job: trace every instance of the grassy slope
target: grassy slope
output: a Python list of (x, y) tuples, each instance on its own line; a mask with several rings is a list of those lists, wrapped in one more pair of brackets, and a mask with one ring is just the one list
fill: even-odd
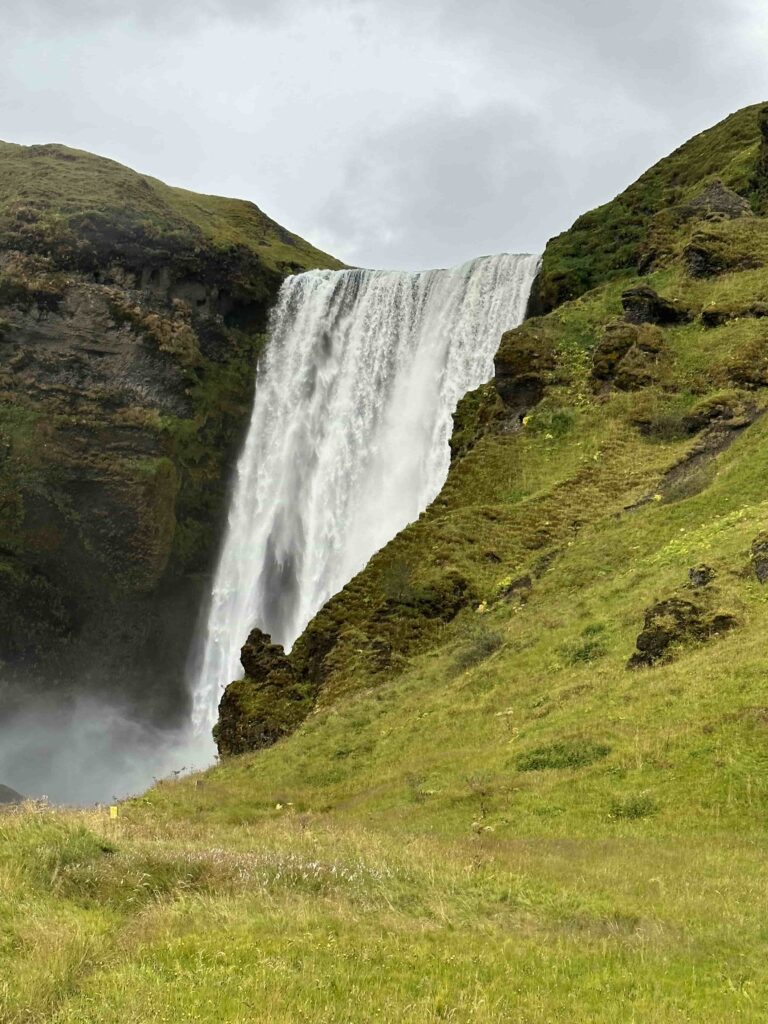
[[(364, 651), (368, 619), (362, 614), (341, 640), (321, 705), (296, 734), (266, 751), (227, 761), (200, 778), (164, 783), (124, 808), (116, 824), (102, 811), (58, 814), (30, 809), (0, 821), (0, 1002), (0, 1017), (10, 1022), (239, 1021), (708, 1022), (764, 1020), (768, 988), (766, 963), (768, 747), (765, 663), (768, 593), (753, 577), (749, 545), (768, 517), (768, 418), (759, 418), (727, 448), (674, 480), (664, 477), (702, 438), (686, 434), (685, 416), (715, 398), (763, 409), (763, 390), (744, 386), (744, 367), (758, 374), (768, 366), (768, 322), (742, 316), (708, 329), (699, 314), (713, 304), (733, 310), (768, 297), (768, 265), (694, 280), (680, 256), (701, 225), (686, 223), (646, 280), (697, 315), (691, 323), (668, 328), (648, 386), (635, 391), (595, 390), (589, 377), (592, 354), (633, 276), (615, 277), (550, 315), (545, 324), (559, 357), (545, 397), (519, 433), (486, 433), (455, 466), (438, 503), (376, 558), (335, 606), (375, 600), (393, 565), (413, 569), (408, 587), (449, 569), (465, 575), (477, 597), (450, 622), (422, 631), (408, 647), (408, 616), (401, 617), (403, 658), (387, 672), (370, 670)], [(707, 601), (739, 618), (736, 630), (700, 646), (682, 647), (667, 664), (630, 673), (625, 666), (651, 601), (687, 591), (687, 569), (704, 561), (718, 572)], [(760, 253), (768, 236), (766, 220), (709, 223), (706, 230), (737, 266), (743, 253)], [(509, 602), (500, 595), (509, 579), (527, 572), (534, 578), (528, 603)]]
[(755, 194), (754, 169), (759, 138), (757, 115), (762, 106), (756, 105), (740, 111), (692, 139), (650, 169), (618, 197), (607, 204), (580, 217), (570, 229), (550, 241), (544, 256), (542, 272), (534, 298), (542, 312), (547, 312), (563, 301), (576, 297), (611, 276), (619, 276), (635, 268), (648, 247), (648, 218), (664, 209), (692, 198), (700, 188), (702, 179), (716, 175), (729, 187), (743, 194)]

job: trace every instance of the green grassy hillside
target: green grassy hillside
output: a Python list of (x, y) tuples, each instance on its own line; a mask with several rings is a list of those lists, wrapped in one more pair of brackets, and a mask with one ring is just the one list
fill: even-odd
[[(230, 758), (201, 776), (166, 782), (123, 806), (115, 823), (102, 810), (69, 814), (26, 808), (0, 820), (0, 1007), (10, 1022), (225, 1021), (427, 1022), (761, 1022), (767, 1005), (768, 701), (765, 643), (768, 607), (768, 223), (760, 204), (768, 149), (754, 145), (740, 192), (727, 188), (727, 168), (744, 153), (724, 147), (717, 165), (689, 146), (691, 195), (645, 214), (642, 239), (654, 253), (637, 269), (602, 268), (592, 289), (503, 337), (494, 382), (466, 399), (458, 411), (452, 472), (439, 498), (318, 615), (290, 656), (304, 722), (270, 748)], [(244, 723), (265, 713), (264, 692), (279, 681), (246, 678), (235, 694)], [(756, 108), (735, 116), (733, 127), (761, 136)]]
[(544, 255), (542, 273), (532, 295), (534, 312), (547, 312), (566, 300), (577, 297), (607, 278), (620, 276), (652, 262), (658, 252), (660, 240), (648, 233), (649, 219), (666, 211), (678, 209), (700, 191), (702, 183), (716, 176), (728, 187), (751, 198), (757, 208), (765, 209), (766, 190), (763, 178), (757, 172), (757, 156), (761, 143), (760, 104), (738, 112), (689, 141), (649, 170), (616, 199), (580, 217), (570, 229), (550, 241)]

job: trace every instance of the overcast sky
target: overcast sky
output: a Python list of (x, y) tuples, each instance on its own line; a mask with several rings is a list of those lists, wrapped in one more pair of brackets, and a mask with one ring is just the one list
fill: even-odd
[(36, 0), (2, 0), (0, 139), (24, 143), (61, 142), (112, 157), (143, 172), (194, 190), (250, 198), (278, 221), (351, 264), (380, 267), (416, 268), (454, 264), (476, 255), (501, 251), (536, 251), (583, 211), (609, 199), (665, 153), (737, 108), (768, 98), (768, 4), (760, 0), (346, 0)]

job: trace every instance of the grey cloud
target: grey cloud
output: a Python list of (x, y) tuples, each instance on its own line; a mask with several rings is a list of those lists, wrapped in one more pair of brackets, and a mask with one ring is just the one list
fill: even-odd
[(277, 0), (166, 0), (134, 0), (130, 3), (118, 4), (111, 0), (24, 0), (3, 14), (6, 22), (35, 30), (50, 25), (76, 30), (86, 26), (93, 27), (116, 24), (163, 27), (170, 22), (177, 29), (193, 30), (201, 23), (211, 20), (224, 19), (249, 22), (280, 20), (291, 16), (291, 9)]
[[(549, 236), (567, 227), (579, 213), (611, 198), (658, 158), (735, 108), (759, 100), (768, 83), (763, 56), (746, 31), (754, 9), (731, 0), (681, 0), (674, 4), (653, 0), (641, 5), (605, 0), (540, 0), (535, 5), (517, 0), (428, 0), (418, 7), (394, 0), (388, 8), (415, 31), (440, 36), (462, 61), (475, 62), (477, 89), (509, 98), (463, 116), (434, 108), (393, 129), (371, 134), (345, 169), (343, 180), (322, 209), (323, 230), (349, 240), (353, 260), (373, 250), (395, 265), (443, 261), (449, 262), (476, 252), (502, 248), (539, 249)], [(378, 4), (371, 0), (366, 7), (372, 29)]]
[(134, 0), (128, 3), (118, 3), (113, 0), (13, 0), (3, 12), (4, 25), (21, 27), (35, 31), (48, 27), (76, 31), (85, 27), (96, 28), (114, 25), (133, 26), (149, 31), (163, 31), (170, 25), (180, 33), (193, 32), (206, 23), (226, 21), (236, 24), (286, 24), (302, 17), (308, 9), (319, 6), (329, 11), (352, 14), (367, 7), (368, 0), (325, 0), (319, 5), (310, 0), (178, 0)]
[(322, 207), (320, 221), (324, 233), (346, 246), (349, 260), (365, 262), (365, 255), (374, 250), (379, 265), (412, 268), (458, 263), (476, 255), (499, 251), (537, 250), (543, 231), (557, 228), (557, 217), (547, 216), (547, 202), (563, 190), (562, 171), (548, 137), (534, 118), (502, 103), (471, 113), (452, 112), (448, 100), (404, 124), (364, 141), (362, 149), (350, 161), (339, 184)]

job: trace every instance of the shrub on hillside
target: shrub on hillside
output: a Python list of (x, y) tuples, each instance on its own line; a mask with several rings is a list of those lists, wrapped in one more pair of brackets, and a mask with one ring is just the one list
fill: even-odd
[(515, 764), (519, 771), (536, 771), (550, 769), (563, 769), (584, 767), (606, 757), (612, 749), (606, 745), (586, 740), (578, 739), (560, 741), (538, 747), (517, 757)]
[(611, 804), (610, 817), (617, 819), (636, 820), (646, 818), (658, 812), (658, 804), (649, 794), (643, 793), (616, 800)]
[(474, 627), (468, 637), (466, 642), (454, 659), (453, 666), (456, 671), (464, 671), (484, 661), (503, 646), (504, 640), (501, 632), (482, 624)]

